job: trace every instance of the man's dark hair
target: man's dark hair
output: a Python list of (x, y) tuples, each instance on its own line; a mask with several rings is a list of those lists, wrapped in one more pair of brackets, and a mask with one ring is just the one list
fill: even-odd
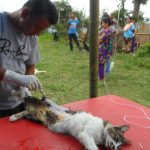
[(30, 15), (33, 16), (43, 15), (47, 16), (49, 23), (54, 24), (56, 24), (58, 19), (58, 15), (57, 10), (54, 4), (49, 0), (29, 0), (22, 6), (25, 7), (30, 8), (31, 10)]

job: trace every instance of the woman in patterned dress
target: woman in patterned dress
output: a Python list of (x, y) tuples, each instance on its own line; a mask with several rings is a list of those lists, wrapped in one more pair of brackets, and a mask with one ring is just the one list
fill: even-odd
[(99, 66), (98, 69), (99, 79), (102, 80), (104, 79), (104, 75), (105, 73), (104, 74), (106, 59), (110, 59), (110, 57), (112, 53), (111, 42), (112, 42), (111, 37), (112, 39), (112, 29), (110, 27), (112, 21), (111, 20), (109, 16), (105, 16), (107, 17), (102, 17), (102, 20), (100, 34), (99, 42), (98, 57)]

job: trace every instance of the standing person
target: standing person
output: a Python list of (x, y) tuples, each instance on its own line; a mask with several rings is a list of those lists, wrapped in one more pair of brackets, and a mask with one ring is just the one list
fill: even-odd
[(83, 28), (80, 34), (80, 39), (79, 37), (80, 41), (83, 43), (83, 47), (88, 53), (89, 51), (89, 47), (87, 43), (88, 37), (88, 29), (87, 28)]
[(112, 20), (111, 23), (110, 30), (111, 28), (111, 36), (109, 46), (109, 54), (107, 58), (106, 59), (106, 74), (108, 74), (111, 70), (113, 68), (114, 64), (113, 60), (110, 60), (111, 57), (115, 55), (116, 51), (116, 40), (117, 36), (116, 38), (117, 32), (117, 25), (116, 21)]
[[(113, 39), (115, 38), (111, 37), (109, 41), (107, 51), (108, 51), (107, 55), (105, 59), (105, 73), (108, 74), (109, 74), (110, 70), (110, 56), (111, 56), (113, 52), (112, 53), (113, 47)], [(109, 30), (113, 32), (114, 29), (112, 25), (113, 21), (113, 20), (112, 16), (109, 16), (109, 14), (105, 12), (102, 17), (101, 19), (102, 21), (101, 20), (100, 31), (100, 36), (104, 31), (104, 27), (103, 29), (102, 22), (105, 20), (109, 20)]]
[(133, 23), (131, 28), (133, 33), (133, 36), (131, 38), (131, 44), (130, 53), (134, 55), (135, 55), (134, 50), (135, 52), (136, 42), (136, 36), (135, 38), (136, 30), (136, 26), (135, 19), (132, 18), (132, 23)]
[(68, 32), (69, 42), (70, 50), (73, 50), (73, 46), (72, 39), (74, 40), (79, 50), (81, 50), (80, 45), (78, 39), (78, 33), (79, 21), (76, 17), (76, 14), (73, 12), (72, 11), (71, 17), (72, 18), (68, 20)]
[(0, 117), (8, 116), (9, 115), (22, 111), (24, 108), (23, 102), (23, 98), (16, 97), (13, 93), (13, 91), (20, 91), (22, 95), (26, 95), (29, 91), (41, 89), (42, 88), (40, 82), (34, 75), (35, 64), (39, 62), (39, 54), (37, 42), (37, 35), (44, 29), (53, 24), (57, 23), (57, 12), (54, 4), (48, 0), (28, 0), (20, 9), (10, 13), (6, 12), (0, 13)]
[(56, 28), (52, 30), (53, 34), (53, 40), (56, 44), (58, 41), (58, 32)]
[(110, 32), (109, 38), (108, 49), (106, 60), (106, 64), (105, 73), (108, 74), (110, 73), (108, 72), (110, 72), (112, 68), (111, 68), (113, 63), (115, 62), (111, 62), (111, 58), (114, 54), (115, 53), (115, 49), (116, 35), (116, 22), (114, 21), (112, 16), (109, 17), (108, 15), (109, 18), (110, 20), (109, 28)]
[[(98, 48), (99, 54), (99, 58), (98, 56), (99, 62), (99, 66), (98, 68), (99, 72), (98, 70), (99, 75), (99, 79), (102, 80), (104, 79), (104, 73), (105, 75), (104, 71), (106, 60), (109, 61), (109, 62), (107, 62), (108, 64), (107, 65), (111, 64), (110, 63), (110, 62), (109, 58), (110, 60), (111, 53), (112, 53), (110, 48), (112, 33), (112, 31), (110, 27), (111, 23), (111, 21), (109, 17), (102, 17), (101, 28), (100, 32), (99, 45), (99, 50)], [(110, 69), (110, 66), (106, 66), (109, 67)]]
[(124, 36), (125, 50), (126, 52), (130, 52), (131, 46), (131, 39), (132, 39), (134, 35), (133, 31), (135, 27), (133, 24), (132, 19), (130, 16), (127, 20), (127, 24), (125, 26), (123, 30), (124, 32)]

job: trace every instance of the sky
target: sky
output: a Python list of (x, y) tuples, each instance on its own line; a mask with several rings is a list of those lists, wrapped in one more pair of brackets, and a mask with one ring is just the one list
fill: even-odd
[[(18, 9), (28, 0), (0, 0), (0, 11), (6, 11), (10, 12)], [(91, 0), (68, 0), (68, 1), (73, 8), (80, 10), (84, 9), (84, 12), (85, 10), (87, 17), (89, 14), (89, 1)], [(99, 0), (100, 2), (100, 9), (101, 11), (105, 9), (106, 10), (110, 13), (118, 8), (117, 7), (117, 6), (119, 2), (119, 0)], [(149, 0), (147, 4), (148, 5), (141, 5), (141, 11), (144, 12), (144, 17), (146, 17), (150, 18), (150, 12), (149, 14), (150, 6), (150, 0)], [(132, 0), (127, 0), (126, 3), (125, 8), (130, 10), (134, 9), (133, 8)], [(60, 1), (58, 0), (50, 0), (53, 1)]]

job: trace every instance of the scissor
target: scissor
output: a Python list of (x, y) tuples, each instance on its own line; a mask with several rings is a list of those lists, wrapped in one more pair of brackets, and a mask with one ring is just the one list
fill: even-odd
[(41, 91), (42, 96), (41, 100), (43, 101), (46, 100), (47, 97), (46, 96), (42, 89), (39, 89), (40, 93)]

